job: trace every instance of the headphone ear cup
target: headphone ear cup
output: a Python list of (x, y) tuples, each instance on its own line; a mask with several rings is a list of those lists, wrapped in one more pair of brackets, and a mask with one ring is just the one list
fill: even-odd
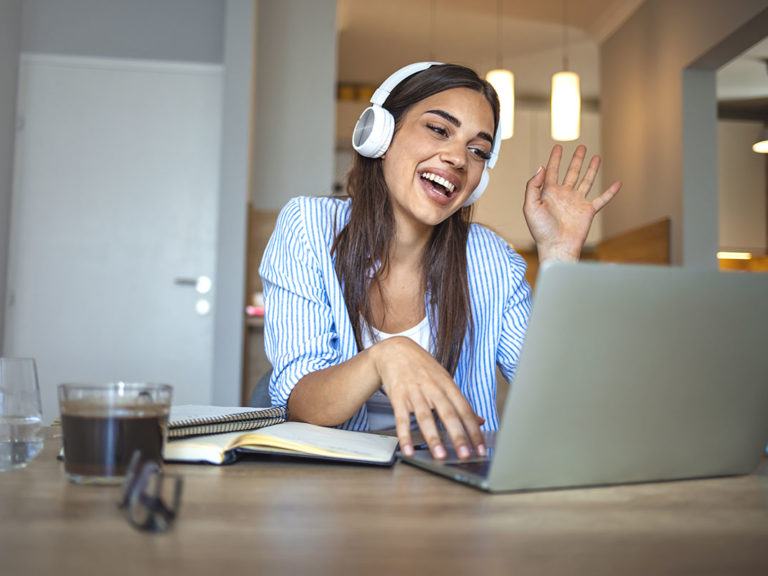
[(374, 104), (363, 111), (354, 129), (352, 140), (353, 147), (361, 156), (372, 158), (379, 158), (386, 152), (394, 134), (394, 118), (390, 112), (378, 105)]
[(489, 171), (486, 166), (483, 171), (480, 181), (470, 196), (465, 202), (462, 206), (463, 208), (472, 204), (482, 195), (486, 188), (489, 182)]

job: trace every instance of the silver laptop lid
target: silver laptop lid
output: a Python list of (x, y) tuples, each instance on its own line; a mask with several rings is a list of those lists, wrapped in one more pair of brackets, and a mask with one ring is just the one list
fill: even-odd
[(508, 394), (488, 483), (491, 491), (519, 490), (663, 480), (748, 473), (758, 466), (768, 435), (768, 274), (725, 273), (687, 268), (578, 263), (546, 265), (539, 271), (529, 328), (515, 378)]

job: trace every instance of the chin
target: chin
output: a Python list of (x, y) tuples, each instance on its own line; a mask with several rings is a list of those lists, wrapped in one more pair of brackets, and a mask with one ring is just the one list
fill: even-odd
[(461, 204), (456, 206), (450, 205), (452, 206), (439, 207), (431, 206), (430, 209), (421, 210), (416, 216), (422, 223), (432, 226), (436, 226), (449, 218), (461, 208)]

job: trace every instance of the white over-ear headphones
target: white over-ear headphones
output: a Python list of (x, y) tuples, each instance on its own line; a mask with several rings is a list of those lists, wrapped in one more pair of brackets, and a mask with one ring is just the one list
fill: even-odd
[[(398, 84), (408, 77), (432, 66), (442, 64), (438, 62), (419, 62), (403, 67), (388, 77), (374, 93), (370, 100), (372, 105), (365, 109), (357, 122), (353, 132), (352, 143), (353, 147), (360, 155), (371, 158), (377, 158), (382, 156), (388, 148), (394, 135), (395, 121), (391, 113), (382, 106), (391, 92)], [(500, 123), (497, 127), (489, 158), (486, 163), (479, 183), (463, 206), (467, 206), (475, 202), (482, 194), (487, 186), (489, 179), (488, 170), (493, 168), (497, 160), (501, 140)]]

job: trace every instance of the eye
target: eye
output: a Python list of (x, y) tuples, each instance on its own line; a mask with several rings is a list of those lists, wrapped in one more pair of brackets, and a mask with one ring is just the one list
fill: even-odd
[(491, 157), (490, 153), (484, 151), (483, 149), (474, 147), (470, 147), (469, 150), (477, 157), (483, 160), (484, 161), (488, 161)]
[(441, 136), (445, 137), (449, 134), (448, 133), (446, 129), (438, 125), (427, 123), (427, 128), (431, 130), (437, 134)]

